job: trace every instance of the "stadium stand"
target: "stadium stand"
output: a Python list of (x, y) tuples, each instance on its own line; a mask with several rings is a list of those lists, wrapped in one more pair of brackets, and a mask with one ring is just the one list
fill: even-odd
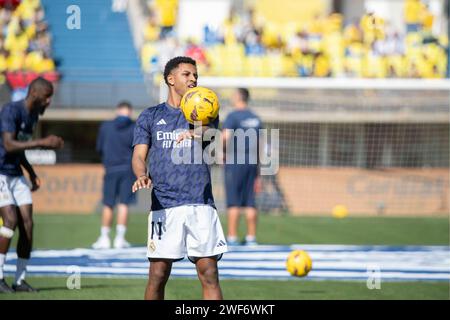
[(1, 32), (0, 37), (0, 84), (7, 82), (12, 90), (12, 99), (15, 100), (22, 98), (25, 93), (27, 85), (34, 79), (40, 75), (53, 82), (57, 81), (59, 76), (56, 70), (55, 62), (52, 58), (51, 45), (51, 38), (45, 17), (45, 13), (39, 0), (24, 0), (22, 1), (4, 1), (0, 2), (0, 28)]
[[(67, 0), (56, 1), (40, 0), (46, 12), (48, 24), (52, 32), (52, 47), (54, 56), (58, 63), (58, 70), (61, 76), (54, 98), (55, 109), (76, 109), (84, 111), (78, 114), (84, 119), (104, 119), (105, 115), (99, 116), (98, 112), (91, 114), (86, 112), (96, 109), (108, 109), (126, 97), (134, 105), (142, 108), (148, 104), (151, 98), (146, 87), (140, 66), (138, 53), (133, 42), (133, 36), (131, 28), (132, 22), (128, 16), (126, 2), (121, 1), (99, 0), (94, 1), (82, 0), (75, 2)], [(59, 112), (57, 118), (63, 120), (66, 114)]]
[(60, 70), (66, 82), (90, 82), (94, 81), (103, 82), (143, 82), (138, 61), (133, 45), (126, 14), (122, 12), (115, 12), (111, 10), (111, 1), (95, 1), (81, 0), (76, 2), (77, 7), (82, 8), (81, 14), (80, 29), (71, 29), (66, 26), (68, 15), (63, 14), (72, 3), (68, 1), (59, 1), (41, 0), (46, 10), (48, 21), (52, 29), (54, 41), (54, 56), (60, 58)]
[[(202, 75), (274, 77), (280, 76), (297, 77), (416, 78), (445, 78), (447, 69), (448, 35), (437, 35), (431, 32), (435, 18), (421, 0), (404, 0), (405, 32), (393, 29), (389, 22), (371, 12), (367, 12), (356, 21), (344, 21), (344, 17), (338, 13), (324, 14), (312, 5), (309, 15), (300, 23), (276, 18), (278, 11), (287, 12), (283, 7), (267, 1), (257, 1), (253, 7), (241, 12), (232, 9), (229, 16), (218, 30), (213, 30), (205, 26), (203, 39), (185, 39), (180, 42), (175, 39), (177, 0), (170, 1), (161, 6), (161, 1), (147, 0), (148, 23), (144, 31), (145, 43), (141, 50), (141, 64), (145, 72), (157, 72), (166, 59), (166, 51), (183, 53), (199, 59)], [(271, 17), (264, 17), (263, 13), (272, 10)], [(168, 19), (172, 25), (166, 27)]]

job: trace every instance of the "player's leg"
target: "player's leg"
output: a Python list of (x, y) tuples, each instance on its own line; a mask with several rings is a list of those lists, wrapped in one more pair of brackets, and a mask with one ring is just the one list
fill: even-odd
[(17, 225), (17, 213), (14, 205), (8, 205), (6, 206), (0, 207), (0, 214), (3, 220), (3, 224), (0, 228), (0, 254), (6, 255), (10, 245), (10, 243)]
[(132, 191), (132, 185), (134, 181), (134, 177), (130, 171), (123, 172), (120, 180), (119, 195), (119, 203), (117, 206), (117, 217), (116, 236), (114, 242), (114, 248), (123, 248), (130, 247), (130, 244), (126, 241), (125, 236), (127, 228), (128, 219), (129, 205), (130, 204), (135, 202), (135, 195)]
[(240, 215), (240, 208), (239, 206), (240, 200), (239, 183), (238, 176), (235, 172), (236, 170), (231, 166), (225, 166), (225, 188), (226, 194), (227, 216), (227, 241), (229, 245), (238, 245), (238, 227)]
[(100, 231), (100, 235), (97, 240), (92, 246), (92, 248), (97, 249), (108, 249), (111, 247), (110, 232), (113, 220), (113, 210), (115, 203), (115, 197), (117, 184), (117, 180), (113, 173), (105, 173), (103, 181), (103, 198), (102, 200), (103, 204), (101, 226)]
[(151, 211), (148, 218), (148, 231), (147, 256), (150, 262), (149, 274), (149, 278), (145, 294), (145, 299), (164, 299), (164, 289), (170, 273), (173, 261), (182, 260), (186, 251), (186, 247), (184, 226), (185, 212), (182, 207), (175, 207), (173, 208)]
[(217, 262), (227, 250), (227, 245), (224, 239), (224, 233), (217, 212), (213, 207), (205, 205), (199, 205), (197, 206), (188, 206), (186, 222), (186, 244), (189, 260), (196, 264), (197, 273), (202, 286), (204, 299), (222, 299), (222, 293), (220, 288), (219, 281)]
[(243, 204), (245, 207), (246, 215), (247, 231), (245, 241), (247, 245), (257, 245), (256, 239), (257, 219), (257, 213), (254, 188), (258, 170), (256, 165), (247, 165), (245, 171), (244, 191), (243, 194), (244, 198), (243, 200)]
[(111, 226), (113, 219), (113, 207), (112, 207), (108, 205), (104, 205), (102, 211), (102, 215), (100, 231), (100, 235), (96, 241), (96, 242), (92, 244), (92, 248), (97, 249), (109, 249), (111, 246), (110, 234)]
[(165, 292), (165, 287), (171, 271), (172, 265), (172, 260), (166, 259), (150, 259), (149, 276), (147, 286), (145, 292), (145, 300), (163, 300)]
[(127, 204), (119, 203), (117, 207), (118, 207), (117, 225), (121, 225), (125, 227), (127, 226), (128, 218), (128, 206)]
[(12, 287), (15, 291), (26, 292), (36, 292), (37, 290), (33, 288), (25, 281), (27, 265), (28, 265), (31, 254), (33, 241), (33, 212), (31, 192), (25, 178), (22, 176), (14, 179), (12, 186), (12, 190), (17, 207), (16, 207), (19, 235), (16, 251), (18, 255), (15, 282)]
[(14, 291), (9, 287), (5, 281), (3, 271), (4, 266), (6, 259), (6, 255), (10, 245), (11, 238), (13, 237), (14, 231), (17, 225), (17, 214), (14, 205), (9, 205), (0, 207), (0, 214), (3, 220), (3, 224), (0, 228), (0, 293), (13, 293)]
[(128, 205), (121, 203), (120, 202), (117, 206), (117, 216), (116, 235), (114, 241), (114, 247), (117, 248), (125, 248), (130, 247), (130, 244), (126, 241), (125, 236), (127, 228), (128, 209)]
[(31, 292), (36, 292), (37, 290), (33, 288), (25, 281), (27, 265), (28, 265), (31, 254), (33, 242), (33, 229), (34, 225), (32, 215), (33, 213), (32, 204), (25, 204), (17, 207), (18, 215), (18, 225), (19, 235), (16, 249), (18, 258), (17, 261), (17, 266), (15, 280), (12, 288), (16, 291)]
[(109, 205), (104, 205), (102, 211), (102, 220), (101, 224), (103, 228), (104, 227), (111, 228), (113, 220), (113, 207)]
[(203, 299), (208, 300), (222, 300), (223, 297), (219, 282), (219, 276), (217, 262), (217, 257), (203, 257), (197, 259), (195, 263), (197, 271), (198, 276), (202, 286), (203, 294)]
[(238, 229), (240, 213), (240, 208), (235, 206), (227, 208), (228, 227), (227, 238), (227, 240), (229, 245), (234, 245), (238, 244)]
[(247, 230), (246, 239), (246, 243), (253, 242), (251, 241), (256, 241), (257, 218), (257, 209), (253, 207), (247, 207), (245, 208), (246, 214)]

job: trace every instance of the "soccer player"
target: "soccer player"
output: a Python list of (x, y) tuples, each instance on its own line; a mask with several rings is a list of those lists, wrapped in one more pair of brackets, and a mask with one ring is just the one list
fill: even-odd
[[(206, 163), (178, 164), (172, 160), (172, 152), (181, 147), (186, 152), (192, 150), (201, 143), (194, 134), (180, 109), (180, 101), (187, 90), (196, 86), (198, 76), (195, 60), (188, 57), (176, 57), (167, 62), (164, 72), (164, 78), (169, 90), (167, 101), (142, 112), (137, 121), (134, 136), (134, 149), (132, 162), (133, 170), (137, 178), (133, 186), (133, 192), (153, 185), (151, 210), (148, 221), (148, 248), (147, 255), (150, 261), (149, 278), (145, 294), (145, 299), (164, 299), (165, 286), (170, 274), (173, 262), (183, 259), (186, 253), (190, 261), (194, 263), (202, 286), (204, 299), (223, 299), (219, 283), (217, 262), (227, 250), (227, 246), (219, 218), (215, 206), (212, 191), (210, 169)], [(149, 171), (147, 172), (147, 156), (149, 156)], [(210, 126), (217, 127), (218, 119)]]
[[(40, 115), (42, 115), (50, 104), (53, 93), (53, 85), (43, 78), (38, 78), (31, 82), (28, 93), (25, 99), (20, 101), (6, 104), (0, 113), (0, 214), (3, 220), (3, 225), (0, 229), (0, 293), (25, 292), (35, 292), (36, 290), (25, 281), (26, 270), (32, 248), (33, 230), (31, 191), (36, 191), (40, 186), (40, 181), (24, 154), (24, 150), (40, 147), (51, 149), (58, 149), (63, 147), (63, 140), (59, 137), (52, 135), (42, 139), (30, 140)], [(14, 283), (11, 289), (4, 280), (3, 268), (10, 243), (17, 226), (19, 230), (19, 236), (17, 246), (17, 269)], [(25, 168), (29, 175), (31, 182), (31, 190), (23, 174), (21, 166)]]
[(99, 130), (96, 149), (101, 154), (105, 172), (103, 184), (103, 207), (101, 233), (99, 239), (91, 246), (95, 249), (109, 249), (111, 246), (111, 241), (109, 235), (113, 219), (113, 210), (118, 199), (117, 210), (117, 216), (116, 235), (113, 244), (114, 248), (126, 248), (130, 246), (125, 237), (127, 227), (128, 209), (128, 205), (135, 202), (135, 196), (132, 192), (131, 188), (134, 180), (131, 164), (133, 135), (135, 124), (131, 119), (132, 107), (130, 103), (124, 101), (117, 104), (116, 119), (103, 122)]
[[(246, 210), (247, 232), (245, 239), (245, 245), (256, 245), (257, 209), (256, 209), (254, 188), (256, 179), (258, 175), (259, 129), (262, 129), (262, 123), (258, 116), (248, 109), (248, 102), (250, 97), (248, 89), (243, 88), (239, 88), (232, 94), (231, 101), (235, 109), (227, 117), (223, 125), (223, 144), (226, 150), (226, 161), (224, 167), (227, 211), (228, 221), (228, 226), (227, 243), (230, 245), (239, 245), (237, 233), (240, 211), (241, 207)], [(237, 137), (233, 135), (240, 128), (245, 135), (248, 130), (254, 130), (253, 140), (245, 138), (244, 143), (239, 144)], [(229, 145), (231, 139), (234, 139), (233, 149)], [(239, 163), (239, 153), (242, 157), (242, 163)], [(256, 160), (252, 164), (252, 159)]]

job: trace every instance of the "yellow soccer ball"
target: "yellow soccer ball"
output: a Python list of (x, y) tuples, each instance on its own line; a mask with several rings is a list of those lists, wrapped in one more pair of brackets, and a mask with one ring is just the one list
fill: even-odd
[(342, 218), (344, 218), (348, 216), (348, 210), (346, 206), (342, 205), (337, 205), (333, 208), (332, 213), (333, 217), (341, 219)]
[(182, 98), (180, 107), (187, 121), (192, 124), (197, 121), (202, 123), (202, 125), (206, 125), (215, 120), (219, 113), (219, 101), (217, 95), (211, 90), (207, 88), (201, 87), (196, 87), (190, 89), (186, 92)]
[(310, 257), (306, 251), (300, 250), (293, 250), (288, 256), (286, 262), (286, 266), (287, 270), (291, 275), (300, 277), (304, 277), (309, 273), (312, 268), (312, 261)]

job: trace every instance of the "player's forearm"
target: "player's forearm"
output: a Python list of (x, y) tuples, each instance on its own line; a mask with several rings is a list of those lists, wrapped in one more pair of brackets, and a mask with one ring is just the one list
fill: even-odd
[(133, 173), (135, 174), (136, 178), (139, 178), (140, 176), (147, 175), (146, 164), (146, 160), (144, 159), (142, 159), (142, 157), (138, 155), (133, 155), (132, 161), (132, 165)]
[(6, 152), (11, 153), (23, 152), (24, 151), (28, 149), (30, 149), (37, 148), (41, 146), (41, 144), (40, 140), (23, 141), (11, 140), (13, 139), (6, 141), (4, 141), (4, 145)]
[(28, 161), (26, 157), (24, 152), (22, 152), (20, 159), (20, 163), (25, 170), (27, 171), (30, 176), (31, 177), (35, 177), (37, 176), (32, 166)]

